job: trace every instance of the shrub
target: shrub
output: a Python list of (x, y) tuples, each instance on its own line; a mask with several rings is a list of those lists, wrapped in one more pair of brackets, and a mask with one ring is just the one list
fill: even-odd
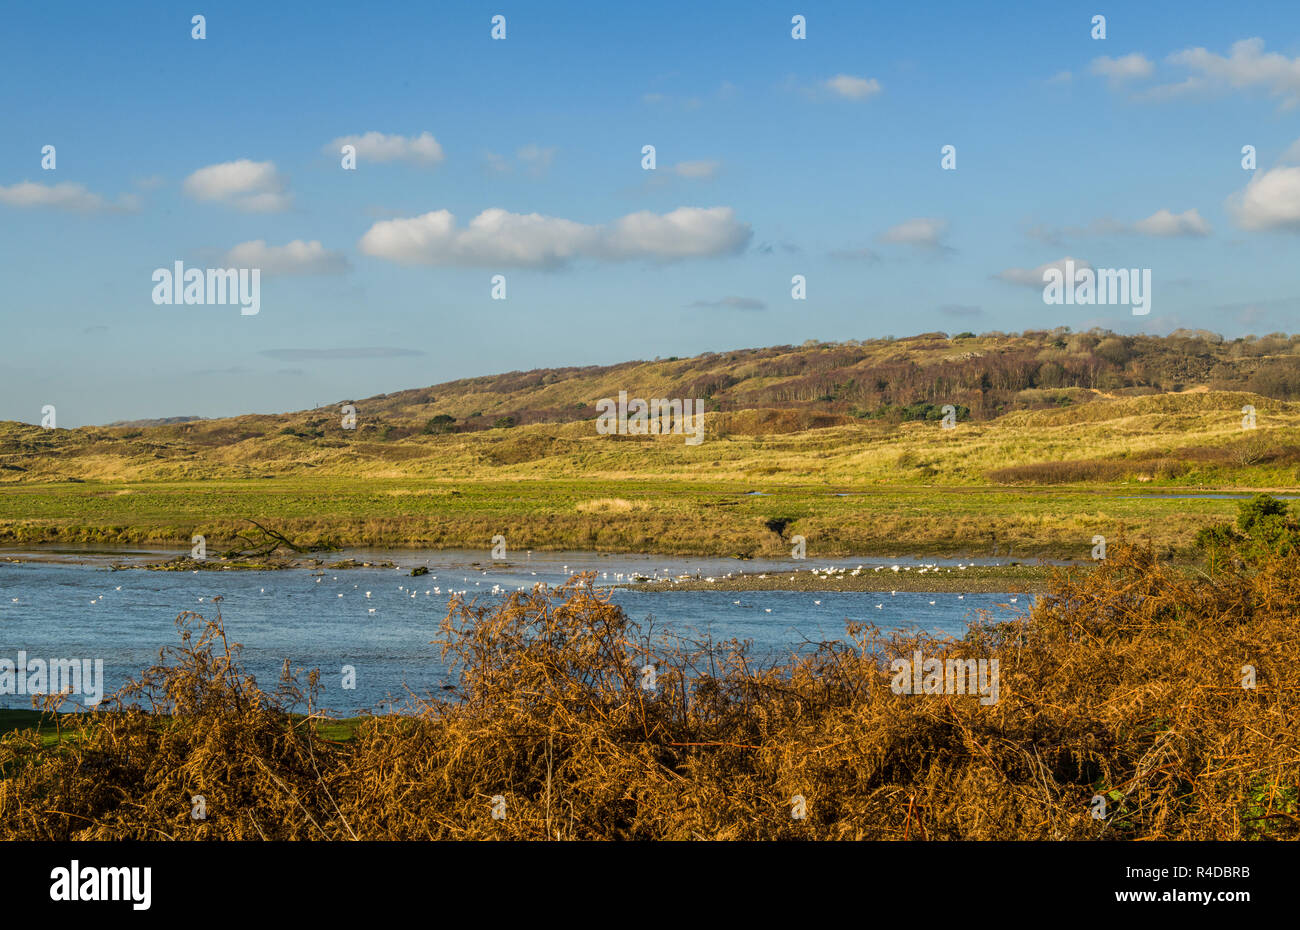
[(455, 417), (445, 414), (438, 414), (427, 421), (423, 430), (423, 434), (443, 434), (452, 432), (456, 421)]

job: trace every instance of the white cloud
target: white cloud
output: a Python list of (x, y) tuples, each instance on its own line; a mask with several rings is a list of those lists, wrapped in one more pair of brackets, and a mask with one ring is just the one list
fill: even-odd
[(115, 204), (77, 183), (67, 182), (49, 185), (25, 181), (8, 187), (0, 186), (0, 203), (13, 207), (36, 208), (53, 208), (87, 213), (98, 212), (136, 212), (140, 207), (139, 199), (133, 195), (122, 195)]
[(1248, 230), (1285, 230), (1300, 231), (1300, 165), (1280, 165), (1270, 170), (1256, 173), (1244, 190), (1229, 196), (1227, 206), (1237, 226)]
[(875, 95), (881, 92), (882, 88), (879, 82), (875, 78), (869, 79), (844, 74), (840, 74), (826, 81), (824, 86), (839, 96), (850, 99), (864, 99)]
[(1212, 231), (1209, 223), (1203, 219), (1195, 209), (1190, 209), (1181, 214), (1175, 214), (1166, 209), (1162, 209), (1133, 225), (1134, 231), (1146, 235), (1161, 237), (1194, 236), (1207, 236)]
[(1025, 232), (1030, 237), (1055, 246), (1063, 246), (1067, 240), (1098, 236), (1139, 235), (1162, 237), (1193, 236), (1207, 236), (1213, 231), (1210, 225), (1194, 208), (1177, 215), (1166, 209), (1161, 209), (1148, 217), (1133, 223), (1125, 223), (1110, 217), (1094, 219), (1085, 226), (1054, 227), (1039, 225), (1030, 228)]
[(283, 246), (268, 246), (264, 240), (254, 240), (236, 245), (224, 256), (224, 267), (260, 268), (264, 275), (310, 275), (339, 273), (348, 269), (348, 261), (342, 252), (325, 249), (319, 241), (294, 240)]
[(610, 259), (652, 258), (658, 260), (671, 260), (734, 254), (742, 250), (749, 242), (752, 232), (748, 224), (737, 223), (731, 207), (700, 208), (681, 207), (661, 216), (644, 210), (618, 219), (603, 238), (602, 249)]
[(1113, 84), (1119, 84), (1125, 81), (1150, 77), (1154, 71), (1154, 64), (1140, 53), (1132, 53), (1125, 56), (1114, 58), (1103, 56), (1094, 59), (1090, 64), (1091, 73), (1105, 77)]
[(363, 161), (380, 162), (405, 161), (413, 164), (430, 167), (440, 164), (445, 158), (442, 147), (432, 135), (427, 131), (418, 136), (409, 137), (372, 131), (359, 135), (347, 135), (335, 139), (324, 147), (326, 154), (339, 155), (342, 145), (351, 145), (355, 147), (359, 162)]
[(1168, 62), (1184, 66), (1200, 74), (1206, 86), (1224, 86), (1239, 90), (1264, 87), (1271, 95), (1283, 97), (1284, 107), (1293, 107), (1300, 103), (1300, 57), (1289, 58), (1279, 53), (1264, 53), (1264, 39), (1256, 37), (1240, 40), (1232, 44), (1228, 57), (1213, 53), (1202, 47), (1187, 49), (1169, 56)]
[(376, 222), (359, 241), (359, 250), (364, 254), (404, 264), (444, 266), (557, 268), (580, 258), (611, 261), (639, 259), (666, 261), (733, 254), (743, 249), (753, 235), (748, 225), (737, 222), (730, 207), (705, 208), (683, 207), (661, 216), (647, 211), (627, 215), (606, 226), (595, 226), (537, 214), (513, 214), (499, 208), (485, 210), (463, 227), (458, 227), (454, 216), (444, 209), (416, 217)]
[(676, 163), (672, 170), (681, 177), (692, 179), (704, 179), (711, 180), (715, 178), (720, 167), (720, 163), (716, 161), (692, 161)]
[(186, 178), (182, 188), (187, 195), (197, 200), (223, 203), (246, 212), (276, 212), (287, 208), (292, 200), (287, 192), (287, 184), (272, 162), (253, 162), (247, 158), (235, 161), (208, 166), (196, 171)]
[(915, 218), (890, 228), (878, 238), (881, 242), (906, 244), (932, 249), (941, 247), (940, 239), (947, 227), (947, 220), (935, 218)]
[(1033, 269), (1011, 268), (998, 273), (995, 277), (1008, 283), (1028, 287), (1041, 288), (1045, 285), (1043, 274), (1050, 269), (1058, 269), (1064, 276), (1066, 262), (1073, 262), (1076, 270), (1093, 267), (1086, 261), (1067, 256), (1055, 261), (1046, 263)]

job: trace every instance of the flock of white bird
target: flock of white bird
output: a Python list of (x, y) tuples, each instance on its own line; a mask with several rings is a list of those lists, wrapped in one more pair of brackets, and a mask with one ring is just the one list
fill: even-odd
[[(600, 578), (617, 583), (665, 582), (673, 586), (685, 582), (717, 583), (719, 578), (712, 576), (701, 578), (700, 574), (676, 573), (669, 567), (647, 575), (642, 572), (600, 572)], [(809, 569), (814, 578), (826, 581), (839, 581), (846, 577), (859, 577), (868, 566), (858, 565), (854, 568), (829, 566)], [(918, 574), (945, 572), (951, 573), (953, 568), (930, 563), (915, 566)], [(895, 573), (913, 571), (913, 566), (894, 565), (877, 565), (869, 571), (876, 573), (887, 570)], [(446, 596), (466, 597), (470, 591), (468, 576), (463, 576), (462, 583), (468, 586), (458, 590), (448, 585)], [(443, 586), (436, 585), (423, 591), (424, 597), (444, 596)], [(506, 587), (495, 582), (487, 593), (494, 596), (508, 593)], [(420, 590), (399, 584), (397, 590), (414, 598), (418, 597)], [(742, 570), (723, 574), (720, 580), (725, 581), (747, 574)], [(101, 595), (89, 601), (92, 606), (102, 603), (105, 596)], [(965, 571), (968, 566), (963, 563), (955, 566), (957, 571)], [(314, 578), (317, 584), (324, 582), (324, 573)], [(482, 588), (484, 582), (476, 579), (472, 587)], [(518, 585), (515, 590), (523, 592), (529, 589), (526, 585)], [(364, 599), (371, 599), (373, 591), (365, 590)], [(439, 576), (430, 574), (427, 578), (436, 582)], [(367, 614), (375, 614), (378, 608), (370, 607)], [(733, 600), (732, 605), (743, 606), (741, 600)], [(875, 605), (875, 609), (884, 609), (884, 602)], [(564, 565), (561, 570), (568, 574), (570, 566)], [(765, 579), (769, 576), (762, 572), (756, 578)], [(956, 600), (964, 600), (965, 594), (957, 594)], [(821, 606), (821, 599), (811, 601), (816, 606)], [(1019, 598), (1012, 596), (1009, 601), (1015, 604)], [(891, 597), (897, 596), (897, 590), (890, 590)], [(480, 575), (487, 576), (487, 570), (479, 570)], [(200, 596), (197, 600), (202, 603), (208, 599)], [(937, 600), (930, 600), (929, 605), (936, 606)], [(337, 598), (344, 598), (345, 593), (338, 593)], [(767, 613), (772, 613), (771, 607), (763, 609)], [(12, 603), (18, 603), (20, 598), (14, 597)], [(353, 588), (359, 590), (359, 584), (354, 584)], [(122, 591), (120, 584), (114, 590)], [(532, 570), (531, 575), (536, 576), (537, 572)], [(336, 574), (332, 580), (340, 580)], [(399, 566), (396, 571), (404, 571)]]

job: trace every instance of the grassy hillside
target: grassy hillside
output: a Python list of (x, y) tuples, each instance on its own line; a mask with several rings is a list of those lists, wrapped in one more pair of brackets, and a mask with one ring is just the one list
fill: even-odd
[[(1203, 337), (1131, 338), (1097, 334), (1037, 334), (948, 339), (933, 335), (864, 344), (769, 349), (609, 367), (507, 374), (356, 401), (357, 429), (344, 429), (337, 409), (174, 423), (52, 430), (16, 423), (0, 423), (0, 542), (90, 541), (187, 543), (192, 532), (227, 540), (253, 519), (271, 522), (301, 543), (488, 547), (491, 536), (504, 533), (513, 548), (583, 547), (730, 554), (780, 554), (794, 533), (807, 537), (810, 555), (904, 551), (1082, 555), (1094, 534), (1127, 530), (1168, 548), (1232, 506), (1222, 499), (1149, 502), (1134, 497), (1150, 490), (1276, 490), (1300, 487), (1300, 402), (1217, 386), (1232, 370), (1242, 382), (1290, 396), (1287, 384), (1260, 375), (1299, 361), (1295, 342), (1282, 336), (1228, 343)], [(679, 436), (604, 436), (594, 430), (595, 402), (624, 390), (633, 397), (708, 398), (704, 443), (692, 447)], [(1097, 366), (1088, 386), (1040, 387), (1042, 366), (1026, 388), (1012, 378), (973, 396), (961, 384), (1051, 353), (1079, 361), (1130, 354), (1114, 372)], [(952, 402), (971, 411), (954, 429), (942, 429), (929, 406)], [(1104, 375), (1147, 382), (1101, 389)], [(1242, 429), (1245, 405), (1254, 406), (1257, 429)], [(1205, 376), (1201, 383), (1172, 382), (1170, 372)], [(822, 394), (827, 377), (842, 388)]]

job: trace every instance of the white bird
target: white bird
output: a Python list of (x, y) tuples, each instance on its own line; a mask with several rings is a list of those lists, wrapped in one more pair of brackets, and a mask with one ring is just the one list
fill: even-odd
[(894, 596), (896, 596), (897, 592), (896, 589), (895, 591), (891, 591), (891, 597)]
[(373, 614), (377, 611), (376, 610), (375, 608), (369, 608), (368, 611), (369, 614)]
[(883, 602), (879, 604), (875, 605), (876, 609), (883, 609)]
[(816, 605), (820, 605), (822, 601), (818, 600), (814, 600), (814, 604)]
[(372, 593), (371, 591), (367, 591), (366, 590), (365, 595), (366, 598), (370, 598)]
[(316, 583), (321, 583), (322, 579), (318, 577), (316, 580)]
[(765, 611), (767, 613), (771, 613), (772, 611), (772, 609), (770, 608), (766, 608)]
[(118, 591), (122, 590), (121, 589), (121, 586), (118, 586), (114, 589)]
[(733, 605), (740, 605), (741, 602), (738, 600), (734, 601), (733, 600)]
[(1017, 602), (1017, 598), (1015, 597), (1011, 597), (1010, 600), (1011, 603), (1015, 603)]
[(935, 605), (936, 601), (932, 600), (928, 603), (932, 606)]
[(342, 595), (344, 594), (340, 593), (337, 596), (340, 598), (344, 596)]
[(956, 599), (964, 599), (964, 595), (958, 595), (958, 598)]

